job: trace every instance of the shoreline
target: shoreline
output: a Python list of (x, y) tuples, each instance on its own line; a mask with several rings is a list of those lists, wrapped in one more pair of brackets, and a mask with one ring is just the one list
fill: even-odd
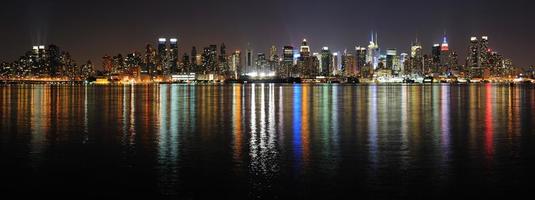
[(81, 81), (65, 82), (42, 82), (12, 81), (6, 82), (0, 80), (0, 86), (11, 85), (38, 85), (79, 86), (138, 86), (161, 85), (175, 85), (196, 86), (241, 85), (262, 85), (266, 84), (269, 85), (273, 84), (278, 85), (302, 85), (325, 86), (432, 86), (436, 85), (447, 86), (453, 86), (488, 85), (486, 84), (504, 86), (535, 86), (535, 83), (531, 82), (488, 82), (466, 83), (453, 82), (447, 83), (434, 82), (432, 83), (379, 83), (373, 82), (351, 83), (298, 83), (272, 82), (230, 82), (208, 83), (191, 83), (169, 82), (140, 83), (89, 83)]

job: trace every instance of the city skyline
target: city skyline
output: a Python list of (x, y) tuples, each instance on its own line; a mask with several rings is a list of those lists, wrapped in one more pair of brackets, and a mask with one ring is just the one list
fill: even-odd
[(516, 1), (505, 5), (486, 1), (456, 2), (422, 4), (424, 1), (388, 2), (339, 1), (326, 3), (315, 1), (298, 1), (285, 3), (277, 1), (248, 3), (246, 1), (212, 2), (207, 7), (194, 2), (160, 2), (148, 3), (132, 2), (128, 4), (120, 2), (100, 3), (55, 1), (39, 2), (25, 3), (9, 3), (1, 9), (4, 16), (21, 16), (8, 21), (2, 20), (3, 27), (14, 31), (0, 33), (2, 38), (11, 38), (5, 42), (6, 49), (2, 50), (0, 60), (11, 61), (18, 58), (29, 46), (43, 44), (56, 44), (70, 51), (76, 61), (80, 63), (90, 60), (97, 64), (103, 55), (114, 55), (120, 52), (131, 52), (140, 48), (145, 43), (153, 43), (154, 38), (165, 37), (179, 37), (179, 54), (190, 51), (191, 46), (201, 47), (224, 42), (230, 51), (237, 49), (244, 50), (248, 44), (267, 53), (272, 44), (276, 44), (279, 49), (286, 45), (297, 46), (302, 38), (310, 39), (313, 51), (319, 52), (324, 45), (336, 51), (367, 45), (370, 30), (378, 32), (382, 49), (395, 48), (400, 53), (409, 53), (410, 44), (416, 37), (421, 42), (425, 53), (430, 52), (432, 44), (441, 42), (443, 32), (447, 32), (451, 48), (456, 50), (462, 59), (468, 55), (467, 37), (487, 35), (491, 38), (492, 46), (498, 47), (500, 53), (511, 58), (518, 67), (527, 67), (534, 64), (530, 59), (530, 44), (535, 42), (529, 35), (534, 32), (531, 19), (533, 15), (527, 9), (531, 3), (527, 1)]
[(535, 1), (525, 0), (496, 1), (480, 0), (431, 1), (427, 0), (209, 0), (197, 1), (175, 0), (35, 0), (11, 1), (0, 6), (0, 144), (5, 196), (74, 197), (110, 197), (160, 199), (419, 199), (493, 198), (514, 199), (530, 196), (535, 163), (535, 64), (533, 45), (535, 41)]

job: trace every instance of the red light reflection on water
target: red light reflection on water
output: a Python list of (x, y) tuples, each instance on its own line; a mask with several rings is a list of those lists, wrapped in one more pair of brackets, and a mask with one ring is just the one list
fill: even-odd
[(485, 99), (485, 148), (487, 157), (491, 158), (493, 156), (494, 152), (493, 140), (494, 132), (493, 116), (492, 103), (492, 86), (491, 84), (487, 84), (485, 94), (486, 92)]

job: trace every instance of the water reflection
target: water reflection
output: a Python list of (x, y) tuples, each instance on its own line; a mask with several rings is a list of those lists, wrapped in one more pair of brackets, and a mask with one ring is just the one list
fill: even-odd
[[(375, 170), (377, 169), (379, 160), (378, 159), (378, 119), (377, 92), (378, 94), (377, 87), (379, 87), (375, 85), (369, 87), (368, 93), (369, 97), (368, 98), (368, 128), (369, 126), (368, 135), (368, 140), (369, 149), (370, 165), (371, 169)], [(382, 101), (385, 102), (387, 101)]]
[(443, 85), (440, 89), (441, 96), (440, 99), (441, 104), (440, 105), (440, 113), (441, 123), (440, 128), (441, 132), (440, 143), (440, 149), (442, 160), (441, 165), (444, 171), (447, 170), (450, 159), (451, 152), (450, 151), (450, 139), (451, 135), (450, 118), (450, 104), (451, 104), (450, 100), (451, 92), (450, 93), (451, 88), (447, 85)]
[(243, 111), (242, 100), (242, 86), (234, 86), (233, 89), (232, 107), (233, 113), (232, 117), (233, 121), (233, 135), (234, 139), (233, 150), (233, 157), (235, 162), (237, 163), (241, 163), (242, 159), (243, 133), (243, 122), (242, 115)]
[(485, 87), (485, 119), (484, 121), (485, 127), (484, 131), (485, 135), (485, 149), (488, 161), (492, 161), (494, 152), (494, 121), (493, 117), (494, 115), (493, 106), (493, 102), (494, 96), (493, 98), (494, 89), (491, 84), (487, 84)]
[[(472, 86), (431, 85), (425, 86), (393, 86), (291, 85), (261, 84), (237, 85), (213, 86), (168, 85), (120, 86), (87, 86), (22, 85), (0, 86), (0, 156), (11, 161), (3, 166), (14, 175), (4, 178), (16, 185), (21, 180), (39, 185), (55, 179), (54, 186), (64, 186), (68, 182), (109, 192), (114, 188), (188, 198), (213, 197), (200, 188), (222, 187), (228, 197), (265, 198), (306, 197), (286, 190), (314, 194), (347, 192), (347, 188), (362, 188), (367, 191), (395, 191), (394, 197), (419, 187), (438, 193), (461, 185), (503, 186), (508, 189), (528, 180), (523, 175), (532, 173), (522, 166), (531, 163), (530, 157), (535, 147), (531, 143), (535, 126), (535, 91), (528, 87), (515, 87), (487, 84)], [(102, 185), (88, 185), (97, 181)], [(514, 183), (510, 177), (521, 180)], [(82, 183), (78, 180), (91, 180)]]

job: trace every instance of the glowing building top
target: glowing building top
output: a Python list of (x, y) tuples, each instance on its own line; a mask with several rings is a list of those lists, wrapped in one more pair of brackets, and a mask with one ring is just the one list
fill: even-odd
[(449, 47), (447, 39), (447, 37), (448, 36), (444, 35), (442, 44), (441, 45), (441, 51), (449, 51)]

